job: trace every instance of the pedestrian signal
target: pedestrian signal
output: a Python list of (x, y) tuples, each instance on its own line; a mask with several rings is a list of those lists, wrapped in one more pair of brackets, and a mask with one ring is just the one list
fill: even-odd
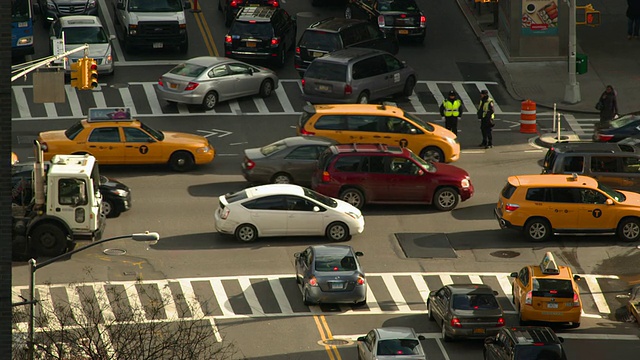
[(85, 58), (85, 66), (86, 66), (85, 70), (87, 75), (85, 80), (86, 82), (86, 89), (92, 89), (98, 87), (98, 78), (97, 63), (95, 59)]
[(585, 13), (585, 21), (586, 25), (592, 26), (596, 26), (601, 24), (601, 22), (600, 11), (588, 11), (588, 9)]
[(82, 68), (84, 63), (84, 59), (80, 59), (74, 63), (71, 59), (68, 59), (70, 66), (70, 70), (71, 86), (77, 89), (82, 89), (84, 84), (84, 79), (85, 73)]

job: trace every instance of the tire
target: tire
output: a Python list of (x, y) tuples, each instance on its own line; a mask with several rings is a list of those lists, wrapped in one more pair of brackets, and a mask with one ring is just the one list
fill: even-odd
[(282, 173), (275, 173), (271, 179), (271, 183), (278, 184), (291, 184), (293, 181), (290, 175), (286, 173), (280, 172)]
[(360, 94), (357, 99), (357, 103), (360, 104), (368, 104), (370, 100), (369, 97), (369, 93), (365, 91), (361, 93)]
[(284, 46), (283, 46), (275, 60), (275, 64), (278, 68), (282, 68), (285, 66), (286, 60), (286, 56)]
[(350, 6), (347, 6), (346, 10), (345, 8), (345, 19), (352, 19), (353, 17), (353, 12), (351, 7)]
[(272, 80), (268, 79), (267, 79), (262, 82), (260, 87), (259, 92), (260, 97), (265, 98), (270, 97), (274, 89), (274, 84)]
[(428, 311), (428, 319), (431, 321), (435, 321), (435, 317), (433, 315), (432, 307), (431, 302), (429, 302), (427, 303)]
[(421, 151), (420, 156), (420, 157), (426, 161), (435, 162), (440, 162), (444, 163), (445, 159), (444, 154), (442, 150), (436, 147), (430, 146), (431, 147), (427, 147)]
[(236, 229), (234, 234), (237, 240), (243, 242), (251, 242), (255, 241), (258, 237), (258, 233), (256, 227), (250, 224), (240, 224)]
[(333, 222), (327, 226), (325, 234), (328, 239), (332, 241), (337, 242), (346, 241), (349, 237), (349, 229), (344, 223), (338, 222)]
[(210, 110), (214, 109), (218, 102), (218, 94), (214, 91), (210, 91), (204, 96), (203, 100), (202, 105), (205, 110)]
[(625, 218), (618, 224), (617, 234), (621, 241), (628, 242), (632, 242), (637, 241), (640, 237), (640, 220), (636, 218)]
[(551, 235), (552, 230), (550, 224), (546, 219), (540, 218), (533, 218), (528, 220), (525, 224), (523, 231), (525, 236), (529, 241), (536, 242), (542, 242), (547, 240)]
[(67, 233), (60, 227), (51, 223), (45, 223), (37, 225), (30, 235), (32, 244), (39, 255), (48, 256), (57, 256), (63, 253), (67, 247)]
[(350, 188), (343, 190), (340, 194), (340, 199), (346, 202), (359, 209), (363, 207), (365, 203), (365, 198), (362, 192), (355, 188)]
[(445, 323), (444, 319), (441, 324), (442, 329), (441, 330), (442, 337), (444, 342), (450, 342), (454, 339), (453, 338), (446, 334)]
[(113, 203), (113, 201), (107, 199), (103, 199), (102, 202), (101, 211), (102, 209), (102, 214), (107, 218), (114, 218), (119, 216), (121, 212), (119, 208)]
[(458, 205), (459, 201), (459, 194), (454, 188), (450, 187), (444, 187), (437, 190), (434, 195), (433, 199), (433, 203), (436, 208), (441, 211), (450, 211), (454, 209)]
[(192, 154), (186, 151), (177, 151), (171, 155), (169, 162), (171, 169), (178, 172), (183, 172), (191, 170), (195, 167), (195, 162)]
[(416, 80), (415, 77), (411, 76), (406, 80), (403, 92), (403, 95), (408, 97), (412, 95), (416, 84)]

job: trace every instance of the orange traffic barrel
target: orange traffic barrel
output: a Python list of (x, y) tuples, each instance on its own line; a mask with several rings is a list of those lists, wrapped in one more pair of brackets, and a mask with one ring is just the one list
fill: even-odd
[(521, 108), (520, 133), (537, 133), (536, 120), (536, 103), (530, 100), (526, 100), (521, 103)]

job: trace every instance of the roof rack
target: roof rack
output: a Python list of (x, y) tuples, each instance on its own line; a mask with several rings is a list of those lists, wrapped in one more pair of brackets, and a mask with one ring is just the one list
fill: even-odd
[(112, 107), (110, 108), (90, 108), (88, 111), (88, 116), (87, 121), (91, 122), (110, 121), (108, 122), (119, 121), (125, 121), (129, 122), (133, 120), (131, 117), (131, 109), (128, 107)]

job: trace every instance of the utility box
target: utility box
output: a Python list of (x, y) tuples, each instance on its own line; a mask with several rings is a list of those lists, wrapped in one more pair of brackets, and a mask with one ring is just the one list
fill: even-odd
[(579, 74), (583, 74), (587, 73), (588, 69), (588, 56), (585, 54), (576, 54), (576, 73)]

